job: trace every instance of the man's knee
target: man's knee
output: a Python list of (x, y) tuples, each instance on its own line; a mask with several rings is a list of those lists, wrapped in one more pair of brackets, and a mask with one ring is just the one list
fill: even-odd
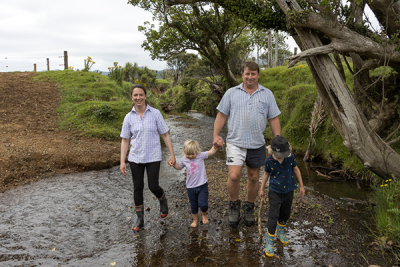
[(228, 179), (229, 181), (234, 183), (238, 183), (240, 180), (241, 175), (233, 174), (231, 176), (231, 173), (228, 177)]

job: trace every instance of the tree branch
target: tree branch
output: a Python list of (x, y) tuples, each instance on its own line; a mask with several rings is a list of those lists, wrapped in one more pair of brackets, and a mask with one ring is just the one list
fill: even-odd
[(396, 143), (400, 141), (400, 136), (395, 139), (391, 141), (387, 142), (387, 143), (389, 146)]
[(343, 57), (348, 68), (351, 74), (354, 75), (354, 71), (353, 70), (350, 66), (345, 55), (343, 55)]
[[(346, 27), (339, 29), (339, 27), (335, 27), (335, 22), (320, 14), (312, 12), (310, 12), (307, 19), (295, 19), (295, 17), (289, 20), (290, 26), (298, 28), (308, 28), (320, 31), (328, 36), (332, 40), (331, 44), (337, 52), (353, 52), (365, 57), (379, 59), (381, 59), (383, 54), (387, 53), (387, 60), (393, 62), (400, 63), (400, 52), (396, 50), (396, 46), (389, 44), (385, 41), (384, 45), (374, 41), (370, 38), (366, 37), (355, 32)], [(392, 51), (388, 55), (387, 51)]]
[(328, 45), (315, 48), (309, 49), (303, 52), (289, 58), (288, 68), (292, 67), (298, 62), (309, 57), (320, 55), (325, 55), (331, 53), (332, 53), (335, 51), (332, 45)]
[[(400, 130), (400, 123), (397, 128), (385, 139), (385, 143), (386, 142), (396, 133)], [(398, 139), (392, 140), (398, 142), (400, 137), (396, 138)], [(390, 145), (389, 143), (393, 141), (388, 142), (389, 146)]]

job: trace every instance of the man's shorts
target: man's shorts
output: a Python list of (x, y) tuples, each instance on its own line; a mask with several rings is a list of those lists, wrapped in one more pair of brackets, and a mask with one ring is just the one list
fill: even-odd
[(226, 161), (226, 165), (243, 166), (243, 162), (246, 162), (246, 165), (251, 168), (256, 168), (264, 166), (266, 158), (266, 148), (267, 147), (263, 146), (257, 149), (251, 149), (241, 148), (227, 142), (226, 147), (226, 154), (227, 158)]

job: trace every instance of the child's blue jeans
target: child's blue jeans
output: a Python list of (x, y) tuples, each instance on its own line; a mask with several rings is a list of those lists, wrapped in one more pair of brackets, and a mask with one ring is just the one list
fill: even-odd
[(187, 193), (188, 195), (191, 208), (191, 213), (193, 214), (197, 214), (199, 207), (202, 212), (207, 212), (208, 210), (208, 194), (209, 196), (208, 187), (208, 183), (206, 183), (202, 185), (194, 188), (187, 188)]
[(267, 225), (268, 231), (271, 235), (275, 234), (277, 223), (278, 221), (282, 225), (286, 225), (287, 220), (290, 218), (291, 209), (294, 193), (294, 191), (289, 192), (284, 194), (282, 193), (278, 193), (272, 190), (269, 190), (268, 194), (270, 207)]

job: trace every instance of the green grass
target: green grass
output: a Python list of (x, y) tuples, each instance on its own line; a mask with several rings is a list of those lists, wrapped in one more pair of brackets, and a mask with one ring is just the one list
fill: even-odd
[[(122, 86), (119, 86), (108, 77), (97, 73), (82, 71), (65, 70), (63, 71), (39, 72), (33, 80), (55, 82), (60, 86), (61, 102), (57, 111), (60, 116), (60, 126), (63, 128), (74, 130), (77, 134), (110, 140), (118, 140), (122, 124), (123, 119), (132, 107), (132, 101), (130, 97), (130, 93), (131, 83), (123, 82)], [(157, 99), (148, 90), (148, 100), (153, 107), (158, 108), (160, 107)]]
[(383, 240), (396, 242), (400, 242), (400, 181), (393, 176), (393, 179), (387, 180), (380, 183), (373, 184), (372, 187), (371, 202), (376, 204), (373, 208), (373, 215), (375, 223), (376, 229), (373, 233), (377, 240)]

